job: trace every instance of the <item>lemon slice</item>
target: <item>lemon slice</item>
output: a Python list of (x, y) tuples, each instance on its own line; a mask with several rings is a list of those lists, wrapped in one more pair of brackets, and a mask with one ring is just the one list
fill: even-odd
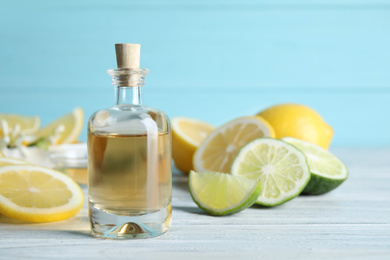
[(13, 218), (25, 221), (40, 222), (49, 222), (63, 220), (73, 216), (77, 214), (83, 206), (84, 198), (83, 192), (77, 184), (69, 177), (59, 172), (44, 167), (28, 165), (16, 165), (14, 166), (5, 166), (0, 168), (0, 214)]
[[(40, 118), (37, 116), (25, 116), (13, 114), (0, 114), (0, 122), (4, 119), (7, 123), (9, 128), (10, 128), (14, 129), (16, 125), (20, 125), (20, 131), (23, 133), (28, 135), (36, 133), (39, 130), (40, 126)], [(0, 137), (2, 134), (2, 130), (0, 127)]]
[(226, 215), (239, 212), (253, 205), (261, 191), (260, 180), (253, 180), (239, 176), (234, 176), (229, 174), (214, 172), (208, 172), (198, 173), (191, 170), (189, 177), (189, 182), (188, 184), (191, 195), (195, 203), (203, 210), (213, 215)]
[(84, 113), (82, 108), (75, 108), (72, 112), (61, 117), (57, 119), (48, 125), (41, 129), (38, 133), (38, 138), (42, 138), (47, 137), (54, 134), (56, 130), (62, 126), (64, 127), (63, 131), (58, 135), (60, 135), (55, 144), (63, 144), (72, 143), (76, 142), (81, 132), (83, 127)]
[(26, 161), (25, 161), (17, 159), (6, 157), (4, 157), (0, 156), (0, 167), (4, 166), (15, 165), (26, 164), (30, 164)]
[(187, 173), (193, 169), (193, 165), (192, 161), (194, 153), (198, 147), (204, 140), (215, 128), (215, 127), (205, 122), (195, 119), (183, 117), (176, 117), (171, 119), (172, 131), (172, 154), (176, 167), (180, 170)]
[(302, 194), (318, 195), (326, 193), (336, 188), (347, 179), (348, 175), (348, 171), (346, 166), (335, 156), (327, 150), (324, 149), (317, 145), (291, 137), (287, 137), (282, 139), (282, 140), (291, 144), (295, 146), (299, 149), (306, 155), (310, 170), (311, 174), (311, 178), (308, 184), (303, 191)]
[(212, 171), (228, 173), (230, 172), (231, 164), (239, 151), (243, 146), (252, 140), (262, 137), (274, 137), (274, 132), (272, 128), (265, 120), (260, 117), (240, 117), (227, 123), (213, 131), (199, 147), (194, 154), (193, 162), (195, 170), (199, 172), (208, 171)]
[(248, 143), (239, 153), (233, 163), (231, 173), (234, 175), (242, 176), (256, 180), (260, 178), (261, 181), (262, 191), (257, 199), (256, 204), (267, 206), (275, 206), (286, 202), (298, 196), (305, 187), (310, 178), (309, 168), (304, 154), (294, 146), (280, 140), (268, 138), (260, 138)]

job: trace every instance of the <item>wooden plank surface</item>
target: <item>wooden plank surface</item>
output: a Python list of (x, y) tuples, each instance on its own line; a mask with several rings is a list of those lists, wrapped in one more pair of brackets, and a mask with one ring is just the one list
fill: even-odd
[(350, 171), (349, 179), (336, 190), (323, 196), (301, 196), (283, 205), (273, 208), (253, 207), (234, 215), (222, 217), (209, 216), (197, 207), (191, 199), (186, 186), (187, 177), (175, 171), (173, 182), (173, 215), (172, 228), (165, 234), (153, 239), (118, 241), (97, 239), (90, 236), (86, 204), (77, 216), (62, 222), (30, 224), (0, 216), (0, 259), (48, 259), (52, 258), (81, 259), (125, 258), (130, 259), (302, 259), (390, 259), (390, 148), (353, 149), (339, 148), (333, 150), (347, 165)]

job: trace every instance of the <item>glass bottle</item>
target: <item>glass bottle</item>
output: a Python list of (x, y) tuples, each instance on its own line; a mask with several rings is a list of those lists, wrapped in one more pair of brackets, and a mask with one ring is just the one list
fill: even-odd
[(171, 200), (172, 182), (171, 159), (171, 132), (169, 119), (162, 111), (142, 105), (141, 93), (145, 77), (150, 69), (136, 68), (120, 68), (107, 70), (115, 87), (116, 101), (115, 106), (95, 112), (90, 118), (88, 124), (88, 193), (90, 222), (93, 236), (118, 239), (137, 238), (147, 238), (160, 235), (167, 231), (171, 223)]

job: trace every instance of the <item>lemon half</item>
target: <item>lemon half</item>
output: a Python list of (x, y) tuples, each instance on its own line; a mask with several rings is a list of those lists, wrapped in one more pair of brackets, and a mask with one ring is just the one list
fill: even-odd
[[(40, 126), (40, 117), (36, 116), (25, 116), (13, 114), (0, 114), (0, 121), (5, 120), (10, 128), (14, 129), (16, 125), (20, 125), (20, 131), (25, 134), (27, 134), (27, 135), (36, 133), (39, 130)], [(2, 130), (0, 127), (0, 137), (2, 134)]]
[(197, 172), (210, 171), (229, 173), (233, 161), (240, 149), (249, 142), (257, 138), (264, 137), (274, 137), (274, 132), (271, 126), (263, 119), (259, 117), (251, 117), (241, 117), (233, 120), (227, 123), (213, 131), (199, 147), (195, 152), (193, 160), (194, 167)]
[(56, 129), (62, 125), (64, 127), (64, 131), (61, 134), (60, 138), (58, 139), (56, 144), (65, 144), (72, 143), (76, 142), (82, 130), (83, 126), (84, 117), (84, 113), (82, 108), (75, 108), (72, 112), (65, 115), (57, 119), (48, 125), (43, 128), (39, 130), (37, 134), (38, 138), (43, 138), (53, 134)]
[(186, 173), (193, 169), (193, 165), (192, 161), (194, 153), (199, 146), (204, 140), (215, 128), (214, 126), (203, 121), (191, 118), (181, 117), (175, 117), (171, 119), (172, 131), (172, 154), (176, 167), (180, 170)]
[(73, 216), (77, 214), (83, 206), (84, 198), (83, 192), (78, 185), (69, 177), (61, 173), (51, 169), (38, 166), (26, 165), (16, 165), (0, 167), (0, 214), (13, 218), (25, 221), (40, 222), (49, 222), (63, 220)]

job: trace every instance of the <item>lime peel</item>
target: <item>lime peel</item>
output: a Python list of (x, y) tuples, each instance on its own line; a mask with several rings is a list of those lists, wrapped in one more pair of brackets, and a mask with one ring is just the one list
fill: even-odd
[(346, 180), (348, 176), (348, 172), (347, 168), (344, 163), (330, 152), (317, 145), (313, 144), (309, 142), (290, 137), (287, 137), (282, 139), (282, 140), (291, 144), (295, 146), (303, 152), (307, 158), (311, 174), (311, 179), (305, 188), (302, 193), (310, 195), (318, 195), (326, 193), (336, 188), (340, 185)]

